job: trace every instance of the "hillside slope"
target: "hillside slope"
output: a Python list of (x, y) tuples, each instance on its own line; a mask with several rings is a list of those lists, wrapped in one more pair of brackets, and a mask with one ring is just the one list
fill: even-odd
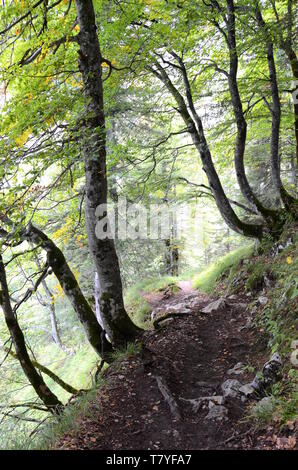
[[(297, 425), (297, 371), (294, 358), (293, 341), (296, 335), (295, 324), (297, 317), (297, 265), (294, 228), (285, 233), (280, 242), (259, 246), (259, 253), (235, 263), (223, 272), (218, 272), (212, 296), (190, 287), (190, 282), (179, 283), (179, 289), (170, 290), (166, 288), (145, 296), (153, 312), (155, 328), (147, 331), (141, 341), (120, 356), (102, 375), (103, 382), (88, 405), (88, 412), (74, 419), (72, 426), (51, 444), (51, 448), (62, 449), (226, 449), (296, 449)], [(282, 365), (273, 362), (273, 371), (267, 384), (253, 393), (248, 385), (262, 380), (263, 367), (273, 353), (281, 357)], [(166, 316), (166, 320), (158, 321)]]

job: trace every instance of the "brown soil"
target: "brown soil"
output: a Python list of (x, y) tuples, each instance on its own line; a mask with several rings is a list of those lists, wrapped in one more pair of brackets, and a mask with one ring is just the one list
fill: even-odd
[[(142, 352), (112, 365), (103, 374), (107, 381), (107, 385), (99, 389), (96, 400), (90, 405), (90, 415), (79, 420), (77, 432), (64, 435), (57, 445), (57, 449), (135, 450), (226, 449), (271, 448), (275, 446), (265, 431), (253, 429), (252, 424), (243, 418), (249, 404), (233, 398), (224, 404), (228, 409), (228, 419), (223, 421), (207, 420), (208, 408), (200, 409), (196, 414), (187, 400), (213, 394), (221, 395), (220, 383), (229, 378), (234, 378), (245, 384), (252, 379), (254, 374), (246, 372), (238, 376), (227, 375), (227, 371), (239, 362), (250, 364), (259, 369), (269, 357), (265, 351), (266, 343), (260, 332), (245, 328), (249, 317), (247, 306), (249, 299), (244, 294), (230, 301), (224, 309), (208, 314), (203, 314), (199, 311), (213, 299), (195, 291), (187, 283), (180, 286), (180, 291), (169, 298), (164, 299), (161, 292), (156, 295), (146, 297), (153, 307), (166, 312), (170, 307), (181, 303), (191, 307), (191, 312), (181, 317), (167, 320), (165, 325), (157, 331), (148, 331), (144, 334)], [(157, 384), (156, 376), (160, 377), (167, 386), (178, 407), (180, 418), (173, 415)]]

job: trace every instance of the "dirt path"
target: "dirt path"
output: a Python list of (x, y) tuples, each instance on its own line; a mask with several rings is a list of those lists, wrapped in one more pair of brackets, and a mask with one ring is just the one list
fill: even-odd
[[(99, 390), (96, 400), (92, 403), (90, 415), (79, 422), (79, 430), (77, 434), (65, 435), (56, 448), (65, 449), (106, 449), (110, 450), (131, 449), (138, 450), (185, 449), (259, 448), (257, 435), (250, 435), (248, 423), (239, 423), (247, 405), (237, 398), (226, 399), (227, 416), (220, 420), (208, 419), (209, 409), (208, 401), (196, 412), (187, 400), (212, 395), (222, 395), (221, 385), (225, 379), (237, 379), (246, 384), (254, 375), (244, 371), (241, 376), (228, 374), (228, 370), (240, 362), (260, 367), (264, 362), (264, 344), (256, 342), (256, 332), (248, 328), (249, 313), (247, 307), (248, 297), (233, 296), (223, 308), (208, 314), (200, 313), (201, 309), (213, 300), (204, 294), (193, 291), (189, 282), (181, 283), (179, 292), (166, 297), (160, 296), (151, 298), (152, 306), (158, 316), (164, 312), (185, 310), (184, 316), (168, 320), (165, 326), (156, 331), (145, 332), (142, 353), (112, 365), (104, 374), (108, 382), (107, 386)], [(172, 411), (159, 386), (161, 380), (173, 401)]]

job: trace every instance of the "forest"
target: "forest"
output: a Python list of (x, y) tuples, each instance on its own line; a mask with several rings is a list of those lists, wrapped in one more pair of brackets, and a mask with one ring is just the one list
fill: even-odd
[(298, 299), (297, 250), (298, 102), (297, 3), (287, 0), (1, 0), (0, 11), (0, 450), (190, 450), (298, 450), (297, 392), (297, 303)]

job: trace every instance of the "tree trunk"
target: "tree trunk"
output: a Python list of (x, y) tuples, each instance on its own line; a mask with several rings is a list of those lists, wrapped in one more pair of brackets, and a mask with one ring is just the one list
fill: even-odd
[(234, 0), (227, 0), (227, 18), (226, 22), (228, 34), (226, 40), (229, 52), (229, 72), (227, 75), (232, 105), (237, 127), (237, 134), (234, 155), (234, 161), (237, 179), (241, 191), (243, 195), (251, 205), (254, 208), (264, 217), (269, 224), (277, 218), (277, 211), (266, 208), (260, 201), (254, 193), (247, 179), (244, 163), (244, 159), (246, 143), (247, 130), (247, 126), (237, 82), (238, 58), (236, 42), (235, 19), (235, 13)]
[(13, 342), (17, 357), (24, 372), (35, 391), (50, 412), (60, 414), (63, 409), (63, 405), (56, 396), (53, 394), (44, 381), (42, 377), (36, 370), (30, 359), (27, 350), (23, 333), (18, 323), (17, 318), (11, 306), (4, 264), (2, 258), (0, 254), (0, 282), (2, 290), (0, 293), (0, 303), (2, 307), (5, 318), (5, 320)]
[(82, 292), (75, 277), (69, 267), (63, 254), (53, 241), (46, 236), (43, 232), (31, 224), (29, 224), (24, 235), (27, 240), (35, 244), (39, 244), (47, 253), (47, 260), (49, 265), (52, 269), (58, 280), (65, 294), (68, 298), (84, 328), (87, 337), (90, 343), (98, 354), (109, 363), (109, 354), (112, 350), (112, 346), (106, 339), (93, 311)]
[(165, 240), (166, 252), (165, 258), (166, 264), (166, 271), (169, 276), (178, 276), (179, 254), (178, 247), (174, 245), (173, 244), (173, 240), (174, 239), (170, 238)]
[(291, 67), (292, 73), (294, 80), (294, 87), (295, 89), (292, 93), (293, 102), (294, 110), (294, 124), (295, 128), (296, 148), (296, 166), (298, 166), (298, 64), (297, 55), (295, 49), (295, 42), (293, 48), (293, 39), (297, 33), (295, 30), (295, 14), (296, 10), (293, 11), (293, 0), (288, 0), (287, 5), (287, 36), (285, 41), (281, 35), (280, 46), (283, 49), (287, 56)]
[(262, 238), (263, 230), (263, 226), (256, 224), (248, 224), (241, 221), (233, 210), (227, 197), (223, 189), (219, 178), (214, 166), (209, 148), (204, 133), (202, 122), (195, 109), (191, 93), (191, 89), (184, 64), (181, 60), (180, 64), (185, 86), (188, 103), (192, 116), (190, 114), (183, 97), (176, 87), (173, 84), (163, 67), (157, 61), (155, 64), (157, 70), (151, 67), (150, 69), (165, 85), (176, 101), (178, 106), (178, 111), (185, 123), (196, 148), (199, 152), (203, 167), (208, 179), (210, 187), (218, 208), (223, 218), (229, 227), (236, 232), (249, 237), (258, 238)]
[(79, 39), (79, 69), (82, 75), (84, 88), (85, 105), (83, 154), (84, 156), (86, 183), (86, 203), (85, 207), (86, 227), (90, 251), (93, 257), (101, 285), (100, 308), (101, 314), (105, 325), (109, 325), (113, 344), (122, 344), (127, 340), (134, 338), (139, 330), (133, 323), (125, 311), (122, 292), (122, 284), (118, 259), (113, 238), (100, 239), (96, 236), (95, 229), (98, 220), (95, 213), (98, 206), (107, 205), (106, 146), (106, 137), (101, 70), (101, 56), (97, 34), (93, 4), (92, 0), (76, 0), (77, 15), (80, 28)]
[(271, 108), (272, 121), (270, 147), (271, 159), (270, 157), (271, 167), (271, 172), (273, 183), (281, 198), (287, 211), (291, 212), (295, 214), (297, 210), (297, 200), (287, 192), (282, 183), (280, 175), (279, 137), (281, 114), (281, 110), (276, 70), (275, 65), (273, 44), (269, 32), (263, 19), (261, 11), (258, 2), (256, 2), (256, 10), (255, 8), (256, 17), (259, 27), (263, 30), (266, 40), (266, 51), (269, 74), (272, 99), (272, 110)]
[[(54, 297), (45, 280), (44, 278), (42, 281), (42, 285), (46, 295), (47, 299), (47, 304), (46, 304), (49, 312), (51, 324), (51, 332), (53, 340), (56, 343), (59, 348), (63, 349), (63, 345), (61, 339), (58, 327), (55, 308), (54, 303)], [(41, 265), (37, 256), (34, 257), (37, 266), (40, 270), (41, 269)]]

